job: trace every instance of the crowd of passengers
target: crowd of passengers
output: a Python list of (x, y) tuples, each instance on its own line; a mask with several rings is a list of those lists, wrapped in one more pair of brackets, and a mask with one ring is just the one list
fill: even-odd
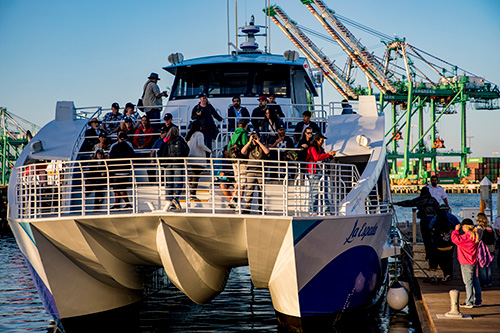
[[(318, 162), (332, 159), (335, 155), (335, 151), (325, 152), (323, 145), (325, 137), (317, 123), (311, 121), (311, 111), (303, 111), (303, 120), (296, 124), (292, 136), (287, 135), (282, 108), (276, 103), (274, 95), (258, 97), (259, 106), (250, 113), (242, 104), (239, 96), (233, 97), (232, 103), (227, 112), (227, 120), (223, 119), (209, 102), (206, 94), (202, 93), (199, 97), (200, 101), (192, 110), (188, 134), (182, 138), (179, 127), (173, 123), (173, 115), (167, 112), (160, 127), (159, 111), (149, 112), (142, 116), (137, 112), (135, 104), (127, 103), (121, 113), (119, 103), (113, 103), (110, 112), (105, 114), (102, 121), (96, 118), (90, 120), (85, 134), (86, 138), (82, 147), (81, 152), (91, 152), (93, 160), (125, 158), (142, 157), (195, 157), (200, 159), (190, 160), (189, 183), (190, 200), (199, 201), (196, 194), (200, 174), (207, 166), (207, 158), (213, 155), (212, 142), (218, 134), (214, 119), (222, 122), (227, 121), (228, 133), (232, 133), (229, 143), (222, 151), (220, 158), (232, 158), (216, 164), (220, 169), (217, 174), (224, 194), (228, 199), (228, 207), (237, 208), (237, 198), (246, 198), (242, 204), (246, 210), (250, 209), (255, 186), (259, 187), (258, 194), (262, 193), (262, 160), (269, 160), (269, 178), (275, 180), (285, 177), (288, 171), (280, 168), (279, 161), (288, 160), (306, 162)], [(166, 183), (171, 184), (167, 192), (168, 210), (181, 208), (179, 198), (181, 193), (183, 170), (170, 160), (171, 164), (165, 165)], [(132, 208), (123, 184), (130, 181), (130, 174), (121, 170), (112, 177), (115, 200), (113, 209), (119, 209), (123, 199), (126, 208)], [(317, 192), (320, 178), (315, 163), (309, 163), (300, 170), (308, 177), (312, 187), (311, 192)], [(144, 98), (150, 82), (156, 84), (158, 75), (153, 72), (145, 86)], [(96, 210), (103, 202), (103, 197), (96, 195)], [(148, 172), (150, 182), (157, 181), (154, 172)], [(155, 94), (160, 98), (167, 94), (158, 90)], [(98, 190), (99, 184), (93, 184), (91, 189)], [(116, 142), (110, 143), (116, 136)], [(310, 200), (317, 200), (317, 195)]]

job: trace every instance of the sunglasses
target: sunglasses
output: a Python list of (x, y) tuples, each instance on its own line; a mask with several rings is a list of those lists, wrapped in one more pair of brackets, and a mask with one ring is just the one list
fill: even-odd
[(305, 132), (305, 134), (310, 135), (312, 135), (312, 132)]

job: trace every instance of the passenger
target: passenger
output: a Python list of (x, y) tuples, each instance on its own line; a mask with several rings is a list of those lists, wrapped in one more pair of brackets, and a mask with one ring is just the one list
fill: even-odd
[(315, 133), (319, 133), (321, 132), (318, 125), (314, 122), (311, 121), (311, 116), (312, 116), (311, 112), (307, 110), (303, 112), (303, 121), (299, 122), (296, 126), (294, 132), (295, 132), (294, 137), (295, 144), (297, 144), (300, 138), (303, 134), (306, 128), (311, 128), (312, 132)]
[[(477, 265), (477, 254), (479, 238), (476, 228), (474, 228), (473, 222), (470, 218), (465, 218), (460, 225), (457, 225), (451, 235), (452, 242), (457, 245), (457, 257), (460, 264), (462, 274), (462, 278), (465, 285), (466, 293), (466, 298), (464, 303), (460, 304), (461, 307), (468, 308), (478, 307), (482, 306), (482, 299), (480, 283), (476, 273)], [(461, 228), (463, 232), (461, 236), (459, 232)]]
[(111, 111), (105, 114), (101, 128), (104, 131), (109, 135), (118, 132), (120, 128), (119, 129), (120, 124), (123, 119), (123, 115), (119, 113), (119, 104), (115, 102), (111, 106)]
[(108, 140), (107, 134), (104, 132), (100, 132), (98, 137), (99, 141), (97, 144), (95, 144), (93, 148), (94, 154), (100, 149), (103, 150), (105, 159), (106, 158), (108, 158), (109, 145)]
[(277, 104), (276, 99), (274, 94), (270, 94), (268, 100), (268, 108), (273, 109), (275, 109), (274, 110), (278, 117), (285, 118), (285, 116), (280, 106), (280, 105)]
[(201, 124), (201, 131), (204, 135), (204, 141), (206, 146), (212, 151), (212, 140), (216, 137), (217, 129), (214, 120), (214, 118), (222, 122), (223, 118), (217, 113), (213, 106), (209, 102), (205, 93), (201, 93), (199, 97), (201, 101), (193, 108), (192, 112), (191, 119), (198, 120)]
[(230, 132), (234, 132), (240, 119), (243, 119), (240, 117), (242, 117), (248, 121), (249, 121), (250, 116), (249, 112), (245, 107), (241, 107), (241, 98), (238, 96), (233, 96), (232, 101), (233, 105), (229, 108), (227, 112), (228, 120), (228, 131)]
[(236, 189), (236, 184), (235, 180), (232, 166), (234, 165), (229, 159), (228, 146), (224, 146), (220, 159), (214, 162), (214, 169), (216, 170), (217, 180), (224, 196), (226, 196), (229, 201), (227, 208), (236, 208), (236, 202), (233, 197), (233, 191), (230, 189), (232, 188)]
[[(476, 217), (477, 227), (477, 231), (479, 238), (486, 246), (492, 257), (494, 257), (496, 249), (495, 250), (495, 245), (497, 238), (494, 230), (490, 227), (488, 219), (485, 213), (478, 213)], [(479, 278), (481, 287), (492, 287), (492, 263), (485, 267), (479, 267)]]
[(130, 102), (128, 102), (125, 107), (123, 113), (123, 117), (124, 121), (128, 119), (131, 119), (134, 127), (136, 130), (141, 124), (140, 117), (141, 119), (141, 117), (137, 111), (135, 111), (135, 105)]
[[(270, 159), (274, 161), (286, 161), (287, 150), (294, 148), (293, 140), (286, 135), (285, 127), (282, 125), (278, 125), (278, 136), (272, 136), (269, 142), (269, 147), (271, 151), (270, 155)], [(280, 167), (285, 164), (270, 163), (270, 178), (275, 181), (278, 177), (279, 172), (279, 178), (283, 178), (286, 174)]]
[(264, 161), (267, 157), (269, 153), (269, 149), (261, 142), (259, 133), (257, 131), (253, 131), (250, 136), (250, 140), (242, 149), (242, 155), (247, 156), (250, 161), (247, 163), (246, 178), (245, 206), (241, 213), (248, 213), (252, 206), (252, 201), (256, 183), (259, 188), (258, 193), (258, 209), (263, 210), (262, 200), (263, 190), (262, 186), (264, 175)]
[(173, 117), (171, 113), (166, 113), (164, 116), (164, 126), (167, 133), (168, 133), (171, 128), (174, 127), (179, 127), (173, 123)]
[(99, 125), (101, 122), (96, 118), (92, 118), (87, 124), (91, 127), (85, 131), (85, 140), (82, 146), (82, 147), (81, 151), (85, 152), (89, 152), (93, 150), (92, 148), (99, 142), (98, 137), (99, 133), (102, 133), (99, 129)]
[(184, 176), (184, 162), (183, 158), (188, 157), (189, 153), (189, 148), (177, 127), (172, 127), (167, 134), (166, 140), (165, 141), (158, 152), (158, 157), (176, 157), (182, 159), (175, 159), (169, 160), (165, 170), (167, 193), (167, 210), (176, 209), (181, 209), (180, 201), (179, 200), (182, 188), (185, 181)]
[(129, 159), (127, 160), (123, 160), (113, 164), (112, 182), (114, 183), (113, 188), (115, 191), (115, 203), (110, 209), (120, 209), (121, 207), (120, 203), (122, 199), (126, 204), (124, 209), (132, 208), (126, 191), (131, 181), (130, 175), (131, 167), (130, 159), (136, 156), (131, 143), (127, 141), (127, 134), (124, 132), (119, 132), (117, 135), (118, 142), (113, 144), (110, 149), (110, 159)]
[[(167, 130), (165, 126), (160, 127), (160, 138), (157, 139), (153, 145), (152, 149), (150, 153), (150, 157), (154, 157), (152, 158), (158, 157), (158, 152), (161, 147), (161, 145), (165, 142), (167, 134)], [(154, 164), (152, 168), (147, 170), (148, 176), (150, 183), (156, 183), (157, 181), (157, 169), (156, 165), (157, 161), (156, 159), (152, 159), (150, 164)]]
[(429, 268), (434, 271), (437, 267), (437, 264), (434, 247), (432, 243), (430, 230), (429, 226), (430, 222), (437, 213), (440, 204), (430, 194), (428, 187), (422, 187), (419, 197), (412, 199), (394, 203), (394, 205), (406, 207), (418, 207), (417, 216), (420, 220), (420, 229), (426, 253), (426, 259), (429, 260)]
[(145, 106), (144, 111), (149, 118), (155, 133), (160, 126), (159, 122), (160, 122), (161, 105), (163, 104), (162, 97), (167, 97), (168, 95), (167, 91), (160, 92), (159, 85), (158, 87), (157, 83), (160, 79), (157, 73), (151, 73), (143, 87), (143, 93), (142, 97), (143, 101), (143, 105)]
[(107, 173), (105, 162), (105, 158), (106, 158), (104, 150), (100, 149), (96, 149), (93, 159), (89, 164), (89, 170), (88, 179), (87, 183), (92, 184), (92, 185), (88, 187), (89, 191), (94, 193), (94, 211), (99, 210), (104, 208), (103, 201), (104, 193), (106, 189), (106, 185), (108, 177), (106, 177)]
[[(320, 133), (316, 133), (313, 138), (312, 142), (307, 151), (306, 162), (311, 162), (306, 165), (306, 172), (310, 185), (309, 197), (310, 205), (310, 213), (317, 213), (319, 206), (319, 193), (321, 189), (320, 184), (321, 179), (325, 177), (323, 171), (318, 167), (317, 162), (323, 161), (334, 157), (337, 152), (333, 151), (326, 153), (323, 147), (324, 140), (327, 139)], [(329, 203), (327, 198), (327, 194), (325, 194), (325, 201), (326, 210), (329, 211)], [(324, 187), (325, 191), (329, 191), (327, 187)]]
[(152, 148), (154, 141), (154, 131), (150, 123), (149, 117), (146, 115), (141, 118), (141, 126), (136, 130), (134, 139), (133, 140), (134, 147), (138, 149), (148, 149)]
[(133, 145), (135, 137), (136, 129), (134, 128), (133, 121), (132, 119), (126, 119), (121, 123), (120, 127), (120, 131), (122, 131), (126, 133), (127, 135), (127, 141), (131, 143)]
[(353, 111), (352, 106), (347, 102), (349, 101), (345, 99), (341, 101), (342, 111), (341, 115), (351, 114), (355, 114), (357, 113)]
[(436, 256), (436, 260), (438, 264), (443, 272), (443, 277), (442, 282), (448, 282), (452, 280), (453, 276), (453, 244), (451, 240), (451, 234), (457, 224), (458, 226), (460, 223), (456, 217), (448, 213), (448, 207), (445, 205), (441, 205), (436, 215), (430, 222), (429, 226)]
[(272, 137), (276, 137), (278, 133), (278, 128), (281, 127), (285, 128), (285, 125), (282, 119), (277, 116), (274, 109), (267, 108), (265, 111), (265, 118), (264, 122), (262, 126), (262, 132), (264, 132), (263, 137), (263, 141), (268, 145)]
[(253, 126), (253, 130), (257, 130), (260, 131), (265, 119), (265, 111), (267, 108), (267, 101), (268, 103), (267, 97), (262, 95), (263, 96), (260, 96), (258, 100), (259, 102), (259, 106), (257, 107), (252, 111), (251, 120)]
[(448, 202), (446, 193), (442, 187), (438, 185), (438, 179), (437, 175), (432, 175), (431, 178), (431, 184), (427, 185), (429, 189), (431, 196), (435, 198), (436, 199), (438, 203), (444, 202), (449, 208), (449, 209), (451, 213), (451, 209)]
[(191, 200), (199, 202), (200, 200), (196, 196), (196, 191), (198, 187), (198, 183), (200, 178), (200, 175), (207, 166), (206, 153), (212, 154), (212, 151), (204, 143), (204, 136), (201, 130), (201, 123), (198, 121), (194, 121), (191, 125), (190, 129), (186, 136), (186, 140), (188, 144), (189, 148), (189, 153), (188, 157), (203, 157), (203, 159), (189, 160), (188, 162), (190, 166), (192, 175), (189, 179), (190, 192)]
[[(236, 208), (238, 198), (243, 195), (242, 191), (244, 190), (244, 184), (246, 181), (246, 170), (247, 166), (242, 160), (238, 161), (238, 159), (246, 158), (242, 154), (242, 149), (248, 142), (248, 121), (245, 119), (240, 119), (238, 123), (238, 127), (233, 134), (228, 145), (227, 152), (228, 150), (228, 155), (232, 160), (232, 166), (235, 179), (235, 190), (232, 195), (232, 199), (228, 206), (231, 208)], [(241, 185), (241, 189), (239, 195), (238, 192), (239, 184)]]

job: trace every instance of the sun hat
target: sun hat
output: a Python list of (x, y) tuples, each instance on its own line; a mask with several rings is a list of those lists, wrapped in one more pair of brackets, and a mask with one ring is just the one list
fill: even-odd
[(151, 73), (149, 77), (147, 78), (150, 79), (155, 79), (162, 80), (158, 77), (160, 76), (156, 73)]

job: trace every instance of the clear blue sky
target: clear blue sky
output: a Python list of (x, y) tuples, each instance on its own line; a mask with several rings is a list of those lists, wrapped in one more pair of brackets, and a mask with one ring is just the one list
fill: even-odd
[[(2, 0), (0, 7), (0, 106), (41, 126), (53, 119), (56, 100), (73, 100), (78, 107), (100, 105), (108, 108), (115, 100), (122, 105), (129, 101), (136, 102), (141, 93), (142, 86), (150, 72), (158, 72), (161, 78), (160, 89), (168, 88), (173, 78), (160, 68), (168, 64), (166, 58), (170, 53), (181, 52), (187, 58), (218, 54), (227, 52), (226, 0), (147, 1), (68, 1)], [(500, 85), (500, 4), (499, 0), (377, 1), (341, 1), (325, 0), (328, 6), (340, 14), (386, 34), (405, 37), (409, 43)], [(482, 111), (468, 110), (468, 134), (475, 137), (472, 141), (473, 156), (496, 156), (491, 153), (500, 151), (500, 111)], [(278, 1), (271, 2), (279, 4), (298, 23), (324, 33), (320, 26), (299, 0)], [(459, 149), (459, 115), (445, 117), (438, 128), (448, 148)], [(254, 13), (257, 24), (264, 24), (263, 8), (264, 0), (238, 0), (239, 26)], [(280, 53), (294, 47), (273, 24), (271, 30), (271, 52)], [(384, 49), (378, 39), (351, 28), (361, 42), (382, 57)], [(338, 46), (318, 40), (315, 42), (342, 67), (346, 59)], [(230, 25), (231, 39), (234, 43), (234, 0), (230, 2)], [(338, 101), (340, 97), (329, 87), (325, 92), (328, 99)], [(261, 39), (259, 43), (263, 47), (265, 42)], [(367, 85), (362, 79), (358, 84)]]

